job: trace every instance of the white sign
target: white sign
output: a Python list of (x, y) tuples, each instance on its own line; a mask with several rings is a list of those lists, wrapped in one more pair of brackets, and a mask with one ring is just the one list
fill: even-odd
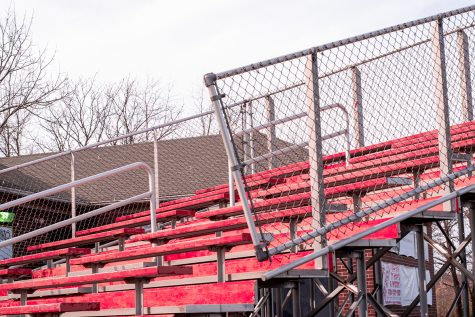
[[(411, 304), (415, 297), (419, 294), (418, 281), (418, 269), (415, 267), (411, 267), (403, 265), (395, 264), (382, 261), (382, 272), (383, 278), (382, 282), (383, 286), (383, 301), (384, 305), (396, 305), (407, 306)], [(432, 290), (427, 293), (428, 304), (432, 305)], [(430, 281), (430, 274), (428, 270), (426, 270), (426, 282)]]
[(382, 266), (382, 270), (383, 296), (384, 302), (383, 300), (384, 305), (401, 305), (401, 280), (400, 265), (385, 262), (381, 262)]
[[(9, 239), (12, 238), (12, 228), (10, 227), (0, 227), (0, 241), (4, 241)], [(6, 247), (0, 248), (0, 259), (7, 259), (12, 258), (13, 254), (13, 249), (12, 245)]]

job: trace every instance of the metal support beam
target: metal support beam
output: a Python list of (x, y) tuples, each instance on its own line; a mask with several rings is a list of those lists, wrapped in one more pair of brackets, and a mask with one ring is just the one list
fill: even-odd
[(424, 251), (424, 237), (423, 226), (420, 226), (416, 232), (417, 251), (418, 269), (418, 279), (420, 299), (420, 317), (428, 317), (428, 304), (427, 300), (426, 279), (426, 269)]
[(466, 34), (464, 30), (459, 30), (457, 33), (457, 43), (459, 56), (458, 67), (459, 65), (460, 85), (460, 90), (462, 106), (462, 120), (466, 122), (467, 121), (473, 121), (473, 111), (472, 90), (470, 72), (470, 59), (469, 54), (468, 39)]
[[(383, 306), (383, 300), (382, 279), (382, 268), (381, 261), (379, 260), (375, 262), (373, 271), (374, 277), (374, 286), (376, 289), (375, 298), (373, 299), (377, 302), (376, 303), (382, 306)], [(385, 315), (382, 315), (378, 310), (377, 312), (377, 316), (379, 317), (383, 317)], [(373, 256), (377, 253), (378, 249), (373, 249)]]
[(358, 297), (359, 301), (358, 308), (358, 317), (367, 317), (367, 290), (366, 275), (365, 250), (359, 252), (356, 258), (356, 262), (358, 293)]
[[(466, 270), (461, 272), (462, 290), (461, 296), (463, 308), (464, 317), (468, 317), (469, 307), (469, 293), (467, 279), (468, 278), (466, 274), (468, 272), (467, 267), (467, 259), (465, 250), (463, 250), (460, 255), (461, 257), (461, 263)], [(463, 211), (464, 211), (462, 207), (457, 216), (458, 233), (459, 245), (463, 242), (465, 238), (465, 221)]]
[(295, 284), (296, 284), (294, 288), (292, 290), (292, 309), (293, 313), (292, 316), (295, 317), (299, 317), (301, 316), (300, 297), (300, 285), (297, 281)]
[(27, 290), (21, 290), (20, 293), (20, 305), (22, 306), (26, 306), (27, 304), (27, 294), (28, 294)]
[(225, 258), (226, 248), (224, 247), (219, 247), (216, 249), (217, 255), (217, 281), (220, 282), (224, 282), (226, 281), (225, 272)]
[(362, 94), (361, 75), (360, 70), (356, 67), (351, 67), (352, 75), (352, 84), (353, 106), (353, 120), (354, 118), (353, 127), (353, 138), (355, 147), (364, 147), (364, 130), (363, 117)]
[[(312, 207), (313, 227), (315, 229), (324, 226), (326, 222), (325, 211), (325, 201), (323, 175), (323, 164), (322, 141), (320, 111), (318, 73), (318, 62), (316, 53), (307, 56), (305, 73), (306, 87), (306, 100), (308, 115), (307, 115), (309, 159), (310, 167), (309, 171), (310, 177), (311, 205)], [(326, 269), (327, 265), (326, 256), (315, 259), (315, 267), (318, 269)], [(320, 243), (317, 241), (314, 242), (314, 249), (317, 251), (326, 246), (326, 236), (322, 234)]]
[(144, 315), (144, 293), (143, 295), (144, 289), (144, 280), (142, 279), (136, 279), (135, 282), (135, 314), (136, 316), (140, 316)]
[[(470, 223), (471, 232), (470, 234), (471, 240), (471, 244), (472, 250), (475, 250), (475, 203), (471, 203), (467, 205), (470, 209), (470, 219), (469, 217)], [(475, 280), (475, 265), (472, 265), (472, 279)], [(475, 282), (473, 286), (475, 292)]]
[[(276, 125), (272, 125), (267, 128), (267, 147), (268, 153), (272, 153), (277, 149), (276, 144)], [(271, 122), (275, 121), (275, 104), (273, 99), (270, 95), (265, 98), (266, 102), (267, 112), (267, 122)], [(275, 156), (272, 156), (269, 160), (268, 168), (271, 169), (275, 168), (277, 162)]]
[(124, 251), (125, 249), (125, 237), (119, 237), (118, 240), (118, 247), (119, 251)]
[(275, 303), (276, 309), (275, 307), (276, 317), (283, 317), (283, 312), (282, 293), (282, 289), (280, 288), (276, 288), (275, 291)]
[[(447, 82), (446, 65), (444, 46), (443, 23), (442, 18), (431, 22), (432, 33), (431, 40), (433, 67), (434, 93), (434, 99), (436, 107), (436, 117), (438, 136), (439, 160), (440, 164), (441, 176), (445, 176), (452, 173), (452, 154), (450, 128), (448, 94)], [(453, 181), (450, 181), (447, 186), (442, 195), (454, 191)], [(455, 210), (455, 206), (451, 200), (450, 202), (444, 203), (444, 207), (449, 208), (448, 210)]]
[[(426, 289), (428, 291), (432, 289), (435, 285), (438, 280), (444, 275), (446, 270), (454, 263), (450, 261), (446, 261), (437, 272), (431, 279), (427, 284)], [(418, 295), (411, 303), (406, 309), (400, 317), (407, 317), (411, 314), (412, 310), (416, 307), (420, 300), (420, 295)], [(458, 257), (461, 251), (467, 247), (471, 240), (471, 236), (468, 236), (463, 243), (458, 246), (456, 250), (454, 250), (452, 257), (454, 258)]]

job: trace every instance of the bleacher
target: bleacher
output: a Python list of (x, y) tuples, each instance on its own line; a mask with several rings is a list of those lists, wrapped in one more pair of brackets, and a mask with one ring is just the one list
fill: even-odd
[[(265, 272), (313, 252), (311, 246), (304, 244), (299, 248), (273, 257), (272, 261), (257, 262), (241, 204), (226, 206), (229, 201), (228, 184), (217, 186), (197, 191), (194, 196), (179, 199), (162, 204), (156, 211), (156, 220), (164, 226), (156, 232), (148, 233), (142, 228), (150, 222), (150, 210), (119, 217), (113, 223), (78, 231), (74, 238), (28, 246), (30, 254), (0, 261), (1, 290), (0, 315), (27, 315), (41, 316), (48, 314), (67, 316), (175, 316), (220, 313), (248, 313), (253, 311), (258, 297), (256, 283)], [(364, 193), (363, 201), (367, 206), (413, 188), (415, 171), (421, 179), (430, 180), (438, 177), (437, 167), (439, 162), (436, 131), (431, 131), (353, 150), (348, 165), (343, 153), (325, 157), (325, 195), (328, 201), (327, 223), (330, 223), (354, 212), (353, 197)], [(262, 226), (281, 222), (279, 230), (264, 237), (271, 248), (282, 235), (288, 237), (291, 233), (310, 231), (311, 213), (308, 162), (300, 162), (246, 176), (254, 204), (255, 219)], [(436, 199), (440, 194), (434, 188), (425, 197), (390, 206), (369, 219), (364, 219), (333, 231), (326, 236), (330, 244), (345, 238)], [(405, 223), (398, 223), (367, 237), (358, 243), (347, 246), (348, 250), (393, 246), (403, 237)], [(452, 145), (454, 153), (471, 153), (475, 146), (475, 121), (452, 127)], [(410, 220), (412, 224), (453, 218), (455, 212), (440, 205)], [(323, 274), (309, 263), (276, 279), (284, 279), (297, 276), (318, 277)], [(475, 178), (470, 177), (455, 181), (456, 189), (475, 183)], [(118, 241), (117, 245), (98, 247), (101, 243)], [(65, 263), (52, 265), (50, 261), (63, 259)], [(460, 161), (455, 168), (462, 168), (468, 162)], [(336, 270), (330, 261), (330, 271)]]

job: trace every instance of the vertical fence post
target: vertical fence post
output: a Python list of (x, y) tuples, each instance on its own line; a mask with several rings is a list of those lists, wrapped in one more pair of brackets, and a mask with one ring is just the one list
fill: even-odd
[[(326, 221), (325, 210), (324, 181), (323, 183), (323, 158), (322, 147), (321, 124), (320, 113), (317, 54), (316, 52), (307, 56), (305, 73), (306, 87), (306, 100), (308, 112), (307, 120), (309, 140), (308, 141), (310, 170), (309, 168), (310, 180), (311, 200), (313, 223), (314, 230), (325, 225)], [(326, 269), (328, 265), (325, 257), (320, 257), (315, 260), (316, 268)], [(320, 246), (317, 240), (314, 243), (315, 252), (326, 245), (326, 237), (322, 236)]]
[[(250, 139), (250, 134), (246, 133), (242, 135), (243, 153), (243, 157), (244, 161), (247, 161), (250, 157), (249, 158), (250, 147), (249, 143)], [(247, 102), (241, 106), (241, 120), (242, 130), (246, 130), (247, 128)], [(246, 174), (247, 176), (248, 170), (248, 166), (244, 166), (244, 174)]]
[(470, 69), (469, 50), (468, 45), (468, 41), (466, 33), (462, 30), (457, 32), (457, 43), (459, 56), (459, 60), (458, 67), (459, 65), (460, 83), (460, 90), (462, 106), (462, 111), (463, 121), (469, 121), (473, 120), (472, 88), (471, 86)]
[(154, 157), (153, 168), (154, 172), (154, 176), (155, 196), (155, 200), (156, 208), (160, 208), (159, 188), (159, 173), (158, 168), (159, 170), (158, 155), (158, 145), (157, 134), (156, 130), (153, 130), (153, 137)]
[(238, 193), (241, 200), (244, 214), (256, 253), (257, 258), (261, 261), (267, 259), (268, 255), (263, 249), (265, 242), (260, 240), (264, 238), (258, 235), (249, 202), (247, 198), (246, 191), (243, 185), (243, 181), (240, 169), (240, 164), (232, 142), (231, 136), (227, 126), (222, 107), (222, 99), (225, 95), (220, 94), (217, 87), (216, 82), (217, 79), (215, 74), (210, 73), (204, 76), (204, 82), (209, 91), (210, 98), (213, 105), (218, 125), (220, 129), (224, 145), (228, 158), (232, 164), (231, 169), (232, 169)]
[[(249, 137), (250, 159), (254, 159), (256, 156), (255, 146), (254, 137), (254, 132), (250, 132)], [(254, 126), (253, 107), (252, 102), (249, 102), (248, 112), (249, 116), (249, 122), (250, 128), (253, 128)], [(256, 172), (256, 163), (252, 162), (254, 163), (251, 163), (251, 174), (257, 173)]]
[[(71, 191), (71, 218), (76, 217), (77, 213), (76, 208), (76, 188), (72, 186)], [(71, 178), (71, 182), (75, 182), (75, 159), (74, 152), (71, 152)], [(75, 222), (71, 224), (72, 235), (72, 239), (76, 237), (76, 232), (77, 228)]]
[[(271, 125), (267, 130), (267, 149), (268, 153), (273, 153), (276, 149), (276, 129), (275, 125)], [(275, 119), (275, 106), (273, 98), (270, 95), (265, 97), (267, 109), (267, 121), (272, 123)], [(269, 160), (269, 169), (272, 169), (276, 167), (276, 160), (275, 156), (272, 156)]]
[[(452, 173), (452, 154), (450, 134), (449, 106), (448, 101), (448, 94), (446, 70), (443, 29), (443, 22), (441, 18), (432, 22), (432, 33), (431, 44), (432, 48), (433, 72), (435, 88), (434, 92), (436, 109), (437, 109), (436, 116), (437, 116), (436, 120), (438, 135), (439, 161), (441, 173), (441, 177)], [(454, 190), (453, 181), (450, 181), (445, 194)], [(449, 204), (444, 204), (444, 207), (450, 208), (450, 210), (454, 210), (454, 204), (452, 200)]]
[[(459, 56), (458, 61), (460, 80), (460, 92), (462, 109), (462, 120), (465, 122), (473, 120), (473, 111), (472, 90), (470, 72), (470, 63), (469, 48), (468, 39), (465, 31), (461, 30), (457, 32), (457, 43)], [(473, 165), (471, 157), (467, 164), (469, 166)], [(469, 151), (470, 154), (473, 155), (473, 151)], [(472, 176), (471, 172), (468, 176)]]
[(230, 160), (228, 160), (228, 178), (229, 196), (229, 205), (231, 206), (235, 206), (235, 197), (234, 182), (234, 178), (232, 168), (232, 164)]
[(363, 117), (362, 96), (361, 75), (360, 70), (356, 67), (351, 67), (352, 75), (352, 84), (353, 106), (353, 117), (354, 119), (353, 126), (354, 132), (353, 130), (354, 147), (364, 147), (364, 134)]

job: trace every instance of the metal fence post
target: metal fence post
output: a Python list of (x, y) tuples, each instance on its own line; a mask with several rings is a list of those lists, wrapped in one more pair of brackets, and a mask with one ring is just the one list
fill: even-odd
[[(267, 132), (267, 147), (268, 153), (273, 153), (276, 149), (276, 126), (272, 125), (268, 127)], [(271, 122), (275, 121), (275, 106), (273, 98), (270, 95), (265, 97), (267, 109), (267, 122)], [(272, 156), (269, 160), (269, 169), (272, 169), (276, 167), (276, 160), (275, 156)]]
[(364, 134), (363, 115), (362, 96), (361, 75), (360, 70), (356, 67), (351, 67), (352, 75), (352, 84), (353, 106), (353, 116), (354, 120), (353, 125), (353, 138), (355, 147), (364, 147)]
[[(436, 116), (437, 116), (436, 120), (438, 135), (439, 161), (441, 173), (441, 176), (445, 176), (452, 173), (452, 154), (450, 129), (448, 94), (444, 45), (443, 24), (442, 18), (431, 23), (432, 31), (431, 44), (432, 48), (433, 74), (435, 89), (434, 93), (435, 99), (435, 104), (437, 108)], [(446, 190), (445, 193), (452, 192), (454, 189), (453, 181), (450, 181)], [(455, 206), (452, 200), (449, 204), (444, 204), (444, 207), (454, 210)]]
[[(76, 217), (76, 212), (77, 214), (76, 207), (76, 191), (75, 187), (71, 187), (71, 216), (72, 218)], [(74, 152), (71, 152), (71, 182), (75, 182), (75, 159)], [(72, 238), (76, 238), (76, 232), (77, 228), (76, 223), (72, 223), (71, 226), (72, 234)]]
[(232, 164), (230, 160), (228, 160), (228, 178), (229, 196), (229, 204), (230, 206), (234, 206), (235, 204), (235, 197), (234, 182), (234, 178), (232, 168)]
[(154, 156), (154, 162), (153, 166), (154, 174), (155, 197), (155, 200), (156, 208), (160, 208), (159, 188), (159, 174), (158, 167), (159, 169), (158, 156), (158, 142), (156, 133), (156, 129), (153, 132), (153, 136)]
[[(254, 137), (254, 132), (250, 132), (249, 137), (249, 139), (250, 159), (254, 159), (256, 156), (255, 146)], [(248, 107), (249, 122), (250, 128), (254, 128), (254, 122), (253, 107), (252, 102), (249, 102)], [(251, 172), (249, 173), (253, 174), (256, 173), (256, 163), (252, 161), (251, 166)]]
[(232, 164), (232, 169), (235, 182), (240, 199), (242, 203), (242, 207), (258, 260), (263, 260), (267, 259), (268, 255), (263, 249), (265, 242), (260, 240), (264, 238), (258, 235), (255, 222), (254, 221), (252, 213), (243, 183), (240, 164), (232, 142), (231, 136), (227, 126), (222, 108), (222, 101), (223, 95), (219, 93), (216, 83), (217, 78), (215, 74), (210, 73), (204, 76), (204, 82), (209, 91), (211, 101), (213, 105), (218, 125), (220, 129), (224, 145), (228, 158)]
[[(313, 228), (317, 229), (325, 225), (326, 221), (324, 188), (323, 175), (323, 158), (322, 147), (321, 126), (320, 113), (317, 54), (314, 53), (307, 56), (306, 68), (305, 69), (307, 111), (308, 111), (307, 121), (309, 140), (308, 139), (309, 158), (310, 170), (309, 168), (310, 180), (311, 200), (313, 223)], [(326, 256), (315, 260), (316, 268), (326, 269), (327, 265)], [(322, 236), (320, 245), (316, 240), (314, 243), (314, 250), (317, 251), (326, 246), (326, 237)]]
[(468, 41), (466, 33), (462, 30), (457, 32), (457, 41), (459, 57), (459, 61), (458, 66), (459, 66), (460, 82), (460, 88), (462, 107), (462, 116), (463, 121), (469, 121), (473, 120), (473, 114), (472, 91), (470, 73), (470, 65), (469, 54)]
[[(244, 161), (247, 161), (250, 157), (249, 153), (250, 151), (250, 143), (249, 145), (250, 137), (250, 133), (246, 133), (242, 135), (243, 153), (243, 157)], [(241, 107), (241, 123), (242, 129), (243, 131), (247, 129), (247, 102), (245, 102)], [(244, 172), (247, 176), (248, 172), (248, 166), (244, 166)]]

